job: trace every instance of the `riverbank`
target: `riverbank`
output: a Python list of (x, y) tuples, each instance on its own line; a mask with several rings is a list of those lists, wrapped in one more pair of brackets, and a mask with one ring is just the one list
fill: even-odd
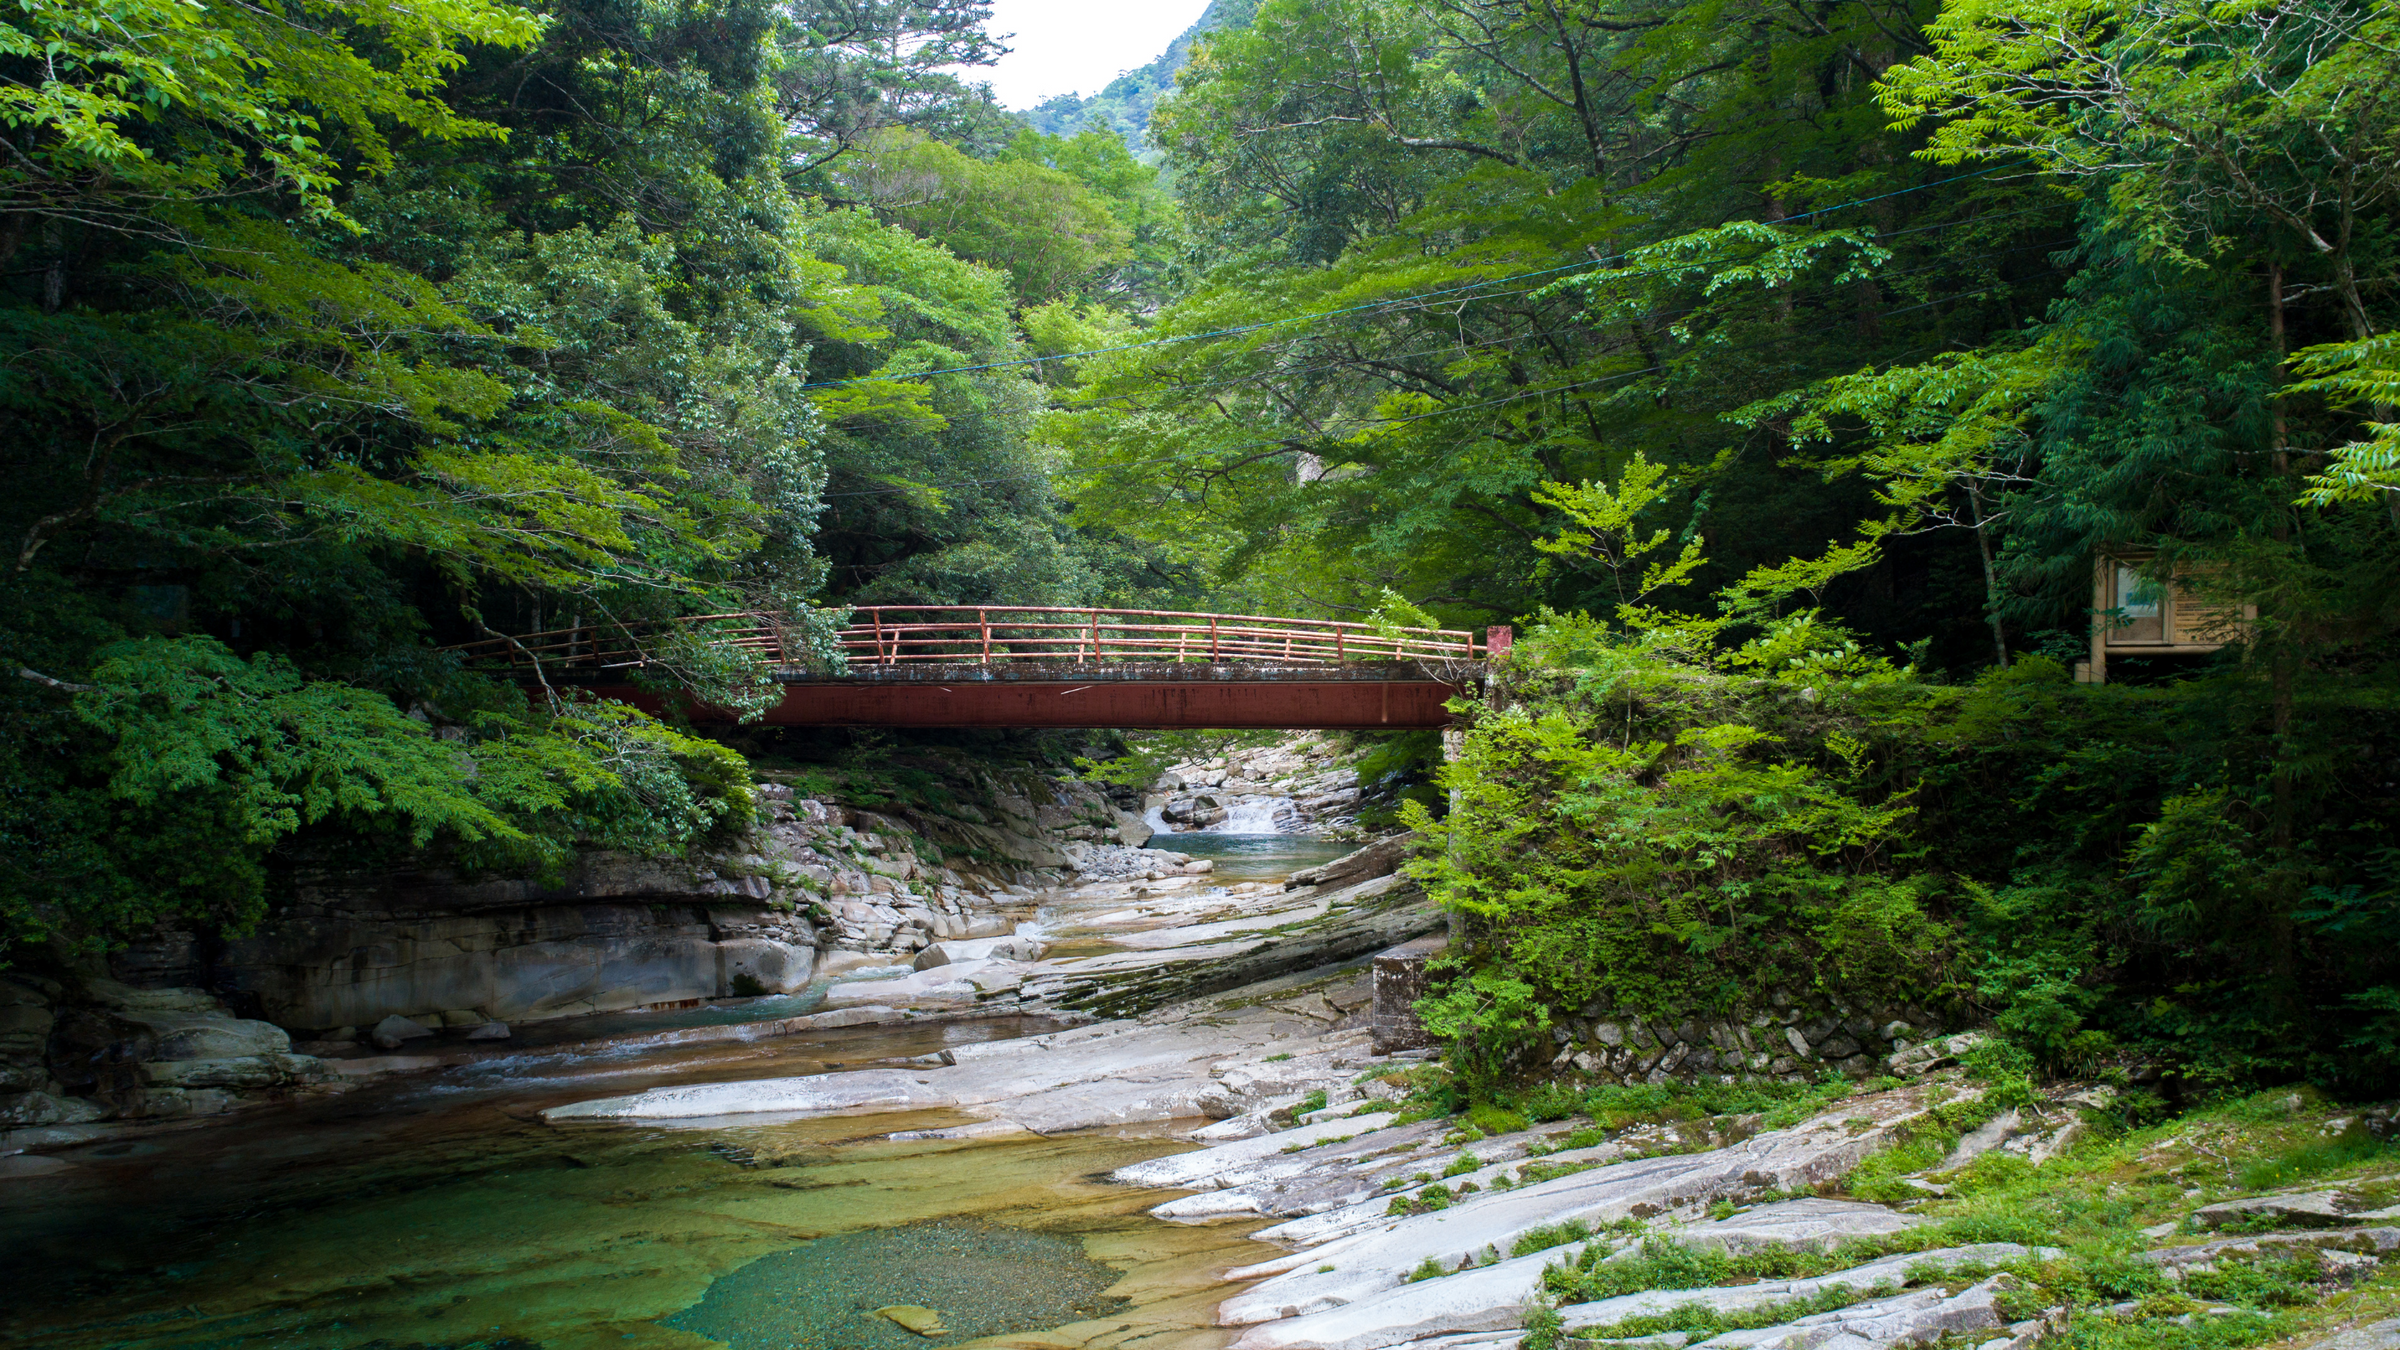
[[(2113, 1090), (1976, 1080), (1944, 1061), (1962, 1037), (1906, 1058), (1914, 1080), (1606, 1085), (1569, 1070), (1540, 1096), (1537, 1118), (1442, 1113), (1442, 1071), (1420, 1053), (1377, 1056), (1359, 1017), (1373, 974), (1353, 960), (1073, 1029), (974, 1017), (805, 1030), (754, 1042), (525, 1048), (202, 1129), (35, 1156), (51, 1167), (0, 1187), (0, 1337), (46, 1350), (207, 1345), (653, 1347), (922, 1344), (874, 1319), (874, 1307), (938, 1299), (946, 1284), (910, 1273), (980, 1224), (1057, 1239), (1020, 1300), (967, 1299), (943, 1345), (993, 1350), (1387, 1350), (1697, 1349), (1860, 1350), (1907, 1345), (2183, 1350), (2314, 1344), (2328, 1328), (2400, 1312), (2385, 1259), (2400, 1247), (2400, 1162), (2388, 1145), (2391, 1113), (2343, 1111), (2303, 1094), (2262, 1097), (2135, 1129)], [(810, 1271), (807, 1299), (761, 1292), (771, 1261)]]
[[(1216, 1350), (1214, 1283), (1223, 1268), (1272, 1255), (1234, 1229), (1194, 1229), (1148, 1215), (1156, 1202), (1103, 1179), (1125, 1163), (1188, 1148), (1189, 1104), (1129, 1113), (1113, 1105), (1135, 1084), (1122, 1061), (1065, 1083), (1002, 1130), (965, 1109), (882, 1106), (873, 1117), (772, 1117), (567, 1128), (538, 1113), (607, 1092), (680, 1091), (754, 1080), (866, 1086), (1005, 1059), (983, 1053), (1005, 1043), (1047, 1057), (1060, 1025), (1026, 1017), (887, 1011), (847, 1027), (818, 1024), (742, 1041), (724, 1024), (542, 1046), (460, 1047), (475, 1060), (363, 1081), (344, 1094), (201, 1122), (162, 1122), (15, 1156), (0, 1187), (0, 1339), (37, 1346), (242, 1344), (613, 1345), (692, 1347), (720, 1343), (676, 1322), (729, 1276), (832, 1235), (973, 1222), (1065, 1237), (1110, 1274), (1084, 1319), (1065, 1305), (1008, 1335), (1020, 1350), (1161, 1343)], [(1158, 1010), (1134, 1027), (1181, 1038), (1177, 1053), (1225, 1095), (1201, 1113), (1275, 1106), (1356, 1069), (1323, 1046), (1363, 1054), (1364, 960)], [(1304, 887), (1191, 885), (1107, 881), (1048, 918), (1065, 935), (1170, 933), (1174, 910), (1230, 903), (1210, 888), (1321, 908)], [(722, 1292), (768, 1337), (782, 1314)], [(846, 1321), (848, 1344), (876, 1344), (870, 1329)], [(1129, 1027), (1088, 1027), (1094, 1040), (1125, 1039)], [(1227, 942), (1238, 954), (1265, 938)]]
[[(750, 1039), (878, 1019), (1034, 1015), (1076, 1022), (1363, 951), (1376, 932), (1248, 961), (1228, 947), (1033, 970), (1061, 936), (1060, 960), (1123, 953), (1105, 928), (1051, 934), (1044, 912), (1139, 907), (1181, 882), (1213, 899), (1181, 907), (1188, 927), (1271, 913), (1262, 930), (1324, 915), (1288, 915), (1272, 900), (1282, 874), (1345, 851), (1343, 845), (1298, 834), (1242, 835), (1218, 826), (1173, 837), (1204, 843), (1199, 854), (1144, 848), (1143, 793), (935, 747), (902, 754), (878, 769), (759, 768), (756, 828), (734, 844), (685, 860), (588, 853), (555, 878), (480, 876), (445, 871), (429, 859), (369, 874), (313, 865), (295, 876), (292, 901), (253, 933), (224, 935), (164, 926), (98, 964), (31, 953), (0, 977), (0, 1152), (262, 1108), (348, 1090), (360, 1078), (477, 1062), (515, 1043), (550, 1044), (666, 1035)], [(1316, 736), (1232, 750), (1238, 783), (1277, 788), (1297, 765), (1335, 799), (1356, 781), (1337, 747)], [(1222, 957), (1237, 964), (1207, 977), (1153, 979), (1151, 975)], [(1219, 856), (1229, 864), (1228, 886), (1207, 886)], [(1153, 786), (1166, 793), (1184, 782), (1171, 767)], [(857, 984), (916, 980), (857, 997)], [(1141, 917), (1126, 928), (1159, 929), (1167, 918)], [(941, 977), (916, 979), (928, 963), (948, 967)]]

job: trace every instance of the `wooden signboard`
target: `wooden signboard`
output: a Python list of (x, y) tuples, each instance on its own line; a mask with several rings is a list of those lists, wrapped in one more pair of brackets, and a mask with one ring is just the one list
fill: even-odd
[(2095, 561), (2090, 658), (2075, 669), (2079, 682), (2104, 683), (2109, 655), (2204, 654), (2218, 650), (2237, 637), (2242, 626), (2256, 617), (2255, 605), (2237, 605), (2204, 596), (2204, 581), (2210, 570), (2199, 564), (2176, 563), (2172, 577), (2161, 581), (2151, 566), (2155, 554), (2146, 553), (2101, 554)]

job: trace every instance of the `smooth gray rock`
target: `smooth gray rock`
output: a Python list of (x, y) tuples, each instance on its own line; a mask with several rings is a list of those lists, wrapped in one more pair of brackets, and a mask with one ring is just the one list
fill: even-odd
[[(1278, 1319), (1249, 1327), (1232, 1350), (1378, 1350), (1449, 1333), (1498, 1331), (1521, 1326), (1525, 1303), (1539, 1290), (1542, 1270), (1575, 1249), (1547, 1250), (1402, 1285), (1355, 1302), (1306, 1312), (1297, 1308)], [(1987, 1247), (1951, 1249), (1886, 1260), (1820, 1278), (1701, 1290), (1657, 1290), (1560, 1310), (1568, 1329), (1611, 1325), (1694, 1303), (1729, 1312), (1800, 1300), (1837, 1287), (1861, 1291), (1904, 1284), (1911, 1268), (1988, 1264), (2025, 1254), (2009, 1243)], [(1939, 1315), (1932, 1313), (1946, 1298), (1937, 1288), (1910, 1310), (1924, 1326), (1955, 1324), (1958, 1331), (1999, 1325), (1987, 1291)], [(1231, 1322), (1226, 1310), (1220, 1309), (1220, 1324)], [(1862, 1325), (1872, 1324), (1872, 1314), (1859, 1319)], [(1887, 1318), (1903, 1310), (1881, 1309)], [(1894, 1326), (1894, 1340), (1906, 1333)]]
[[(0, 999), (0, 1059), (39, 1059), (43, 1053), (54, 1022), (54, 1015), (48, 1006), (33, 1001), (29, 997), (21, 1000)], [(16, 986), (0, 985), (0, 995)]]
[(188, 1017), (174, 1014), (125, 1014), (130, 1019), (138, 1019), (153, 1028), (157, 1038), (155, 1056), (159, 1060), (213, 1060), (265, 1054), (288, 1054), (292, 1046), (287, 1031), (269, 1022), (213, 1016)]
[(738, 980), (747, 977), (767, 994), (788, 994), (803, 991), (811, 981), (817, 956), (815, 948), (767, 938), (724, 938), (715, 944), (721, 971), (718, 988), (731, 994)]
[(203, 989), (188, 987), (140, 988), (101, 978), (87, 978), (82, 981), (84, 997), (93, 1004), (119, 1012), (146, 1013), (227, 1014), (225, 1007), (216, 996)]
[(34, 1154), (0, 1155), (0, 1182), (55, 1176), (77, 1170), (76, 1165), (62, 1159)]
[(1771, 1247), (1829, 1252), (1853, 1239), (1885, 1236), (1929, 1222), (1926, 1218), (1863, 1202), (1816, 1198), (1803, 1198), (1761, 1206), (1728, 1218), (1665, 1228), (1660, 1233), (1692, 1247), (1720, 1250), (1736, 1255)]
[(1222, 1305), (1219, 1320), (1239, 1325), (1284, 1316), (1290, 1306), (1305, 1312), (1359, 1301), (1399, 1284), (1404, 1274), (1429, 1257), (1447, 1268), (1490, 1248), (1506, 1253), (1528, 1229), (1578, 1219), (1597, 1227), (1627, 1217), (1648, 1218), (1772, 1191), (1804, 1190), (1848, 1172), (1860, 1159), (1890, 1142), (1895, 1130), (1930, 1110), (1927, 1094), (1903, 1090), (1847, 1100), (1832, 1111), (1787, 1130), (1764, 1133), (1741, 1143), (1711, 1151), (1619, 1162), (1505, 1192), (1478, 1194), (1441, 1212), (1339, 1240), (1309, 1255), (1341, 1254), (1332, 1273), (1307, 1267), (1286, 1269)]
[(1031, 967), (1021, 962), (980, 958), (932, 966), (895, 979), (851, 982), (836, 985), (828, 990), (821, 1005), (830, 1010), (867, 1005), (882, 1005), (906, 1008), (970, 1008), (998, 995), (1013, 994)]
[(1329, 889), (1343, 887), (1394, 873), (1406, 858), (1415, 841), (1414, 834), (1402, 833), (1376, 840), (1353, 852), (1316, 867), (1293, 873), (1285, 881), (1286, 890), (1312, 886)]
[(138, 1066), (139, 1079), (146, 1088), (214, 1088), (236, 1090), (257, 1090), (304, 1082), (325, 1081), (330, 1075), (323, 1062), (315, 1057), (292, 1054), (261, 1054), (249, 1056), (199, 1060), (155, 1061)]
[(0, 1128), (83, 1124), (101, 1119), (108, 1113), (103, 1107), (89, 1099), (57, 1096), (40, 1091), (0, 1095)]
[(1027, 963), (1039, 960), (1047, 948), (1037, 938), (1009, 936), (974, 939), (948, 939), (931, 944), (918, 953), (913, 962), (913, 969), (922, 972), (941, 966), (969, 961), (998, 960)]
[[(1553, 1249), (1395, 1287), (1353, 1303), (1309, 1312), (1296, 1303), (1276, 1310), (1281, 1317), (1252, 1326), (1235, 1342), (1231, 1350), (1375, 1350), (1448, 1333), (1502, 1331), (1522, 1326), (1524, 1304), (1539, 1290), (1543, 1268), (1566, 1253)], [(1219, 1314), (1220, 1325), (1237, 1325), (1222, 1307)]]
[(1902, 1076), (1919, 1076), (1946, 1065), (1953, 1064), (1987, 1039), (1981, 1032), (1968, 1032), (1955, 1035), (1935, 1037), (1889, 1057), (1888, 1066), (1894, 1074)]
[(431, 1009), (477, 1009), (497, 1020), (519, 1021), (726, 995), (735, 976), (747, 974), (771, 991), (804, 986), (815, 949), (807, 919), (768, 908), (773, 886), (764, 876), (717, 877), (691, 862), (587, 852), (553, 886), (522, 876), (467, 879), (436, 871), (386, 871), (305, 878), (292, 910), (229, 942), (216, 967), (232, 986), (258, 999), (266, 1017), (286, 1027), (370, 1026), (387, 1016)]
[(1234, 1115), (1252, 1104), (1211, 1076), (1211, 1067), (1307, 1028), (1310, 1035), (1350, 1045), (1354, 1058), (1340, 1066), (1351, 1077), (1367, 1064), (1364, 1030), (1323, 1035), (1322, 1024), (1283, 1008), (1277, 991), (1313, 978), (1304, 973), (1251, 988), (1225, 1005), (1205, 1000), (1156, 1014), (1146, 1022), (1108, 1022), (1032, 1037), (951, 1046), (953, 1064), (912, 1071), (847, 1072), (666, 1089), (550, 1109), (545, 1120), (658, 1120), (756, 1113), (835, 1115), (947, 1105), (984, 1117), (1004, 1117), (1040, 1134), (1139, 1122)]
[(507, 1040), (512, 1036), (511, 1028), (504, 1022), (492, 1021), (478, 1026), (468, 1033), (467, 1040)]
[[(796, 1115), (842, 1115), (930, 1109), (959, 1105), (956, 1097), (931, 1085), (925, 1076), (901, 1070), (868, 1070), (856, 1072), (813, 1075), (761, 1082), (710, 1084), (653, 1090), (633, 1099), (606, 1099), (552, 1108), (541, 1113), (547, 1122), (617, 1119), (683, 1119), (766, 1112)], [(762, 1099), (762, 1089), (771, 1089), (772, 1097)]]
[(2214, 1229), (2263, 1218), (2290, 1225), (2306, 1227), (2335, 1226), (2347, 1222), (2349, 1217), (2340, 1190), (2325, 1189), (2234, 1199), (2202, 1207), (2193, 1213), (2192, 1220), (2203, 1228)]
[(1934, 1171), (1941, 1172), (1965, 1166), (1976, 1158), (2008, 1141), (2018, 1130), (2022, 1116), (2019, 1110), (2010, 1108), (1962, 1136), (1951, 1152)]
[(2400, 1350), (2400, 1319), (2389, 1319), (2346, 1330), (2328, 1338), (2313, 1342), (2304, 1350)]
[(1334, 1120), (1129, 1165), (1110, 1174), (1110, 1179), (1124, 1185), (1203, 1190), (1264, 1179), (1266, 1173), (1281, 1170), (1294, 1176), (1317, 1164), (1294, 1156), (1297, 1151), (1337, 1139), (1355, 1140), (1391, 1123), (1391, 1113), (1379, 1113), (1360, 1118)]
[(419, 1022), (394, 1014), (376, 1024), (368, 1037), (381, 1049), (395, 1049), (407, 1041), (430, 1037), (433, 1033)]
[(1849, 1350), (1916, 1344), (1993, 1329), (2003, 1325), (1997, 1309), (1997, 1293), (2006, 1286), (2006, 1277), (1995, 1277), (1952, 1296), (1937, 1287), (1860, 1303), (1847, 1308), (1800, 1318), (1785, 1325), (1726, 1333), (1699, 1343), (1695, 1350)]
[(1750, 1285), (1680, 1290), (1652, 1290), (1560, 1309), (1566, 1329), (1605, 1328), (1636, 1318), (1662, 1314), (1690, 1304), (1725, 1313), (1737, 1313), (1813, 1297), (1834, 1289), (1861, 1292), (1904, 1286), (1913, 1270), (1999, 1265), (2045, 1249), (2030, 1249), (2014, 1244), (1996, 1242), (1885, 1258), (1845, 1271), (1808, 1279), (1762, 1282)]
[(2265, 1252), (2313, 1249), (2335, 1250), (2380, 1256), (2400, 1251), (2400, 1227), (2364, 1227), (2297, 1232), (2253, 1234), (2198, 1243), (2151, 1249), (2137, 1254), (2139, 1260), (2177, 1271), (2202, 1267), (2211, 1268), (2224, 1257), (2253, 1257)]

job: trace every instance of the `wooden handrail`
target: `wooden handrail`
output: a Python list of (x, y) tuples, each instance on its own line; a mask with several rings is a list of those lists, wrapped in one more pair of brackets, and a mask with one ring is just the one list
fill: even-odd
[[(836, 638), (854, 664), (1144, 660), (1254, 661), (1298, 665), (1340, 665), (1359, 660), (1478, 660), (1507, 649), (1507, 629), (1494, 627), (1481, 637), (1467, 630), (1381, 628), (1367, 623), (1201, 612), (988, 605), (980, 606), (862, 606)], [(732, 612), (608, 627), (582, 622), (568, 629), (467, 643), (450, 648), (472, 661), (522, 665), (529, 659), (564, 668), (622, 669), (660, 661), (652, 646), (675, 630), (717, 625), (709, 639), (779, 666), (788, 663), (781, 616), (750, 612)], [(1205, 632), (1205, 657), (1194, 649)]]

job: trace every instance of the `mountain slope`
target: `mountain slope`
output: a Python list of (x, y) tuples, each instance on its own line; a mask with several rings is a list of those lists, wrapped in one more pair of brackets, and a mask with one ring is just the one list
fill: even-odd
[(1050, 134), (1074, 135), (1096, 119), (1114, 128), (1131, 147), (1145, 147), (1151, 110), (1159, 99), (1173, 88), (1176, 75), (1187, 62), (1194, 43), (1202, 35), (1221, 28), (1248, 26), (1260, 0), (1213, 0), (1202, 16), (1151, 63), (1120, 75), (1097, 94), (1086, 98), (1061, 94), (1019, 115), (1037, 130)]

